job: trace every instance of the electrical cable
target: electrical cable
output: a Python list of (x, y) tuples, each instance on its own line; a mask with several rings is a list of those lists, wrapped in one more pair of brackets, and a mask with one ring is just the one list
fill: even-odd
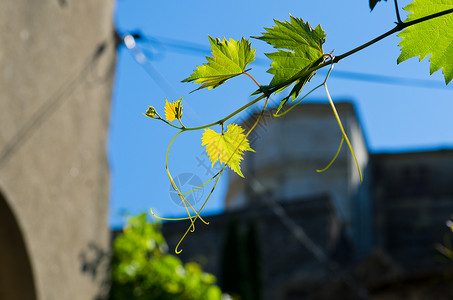
[[(342, 78), (340, 79), (359, 81), (382, 84), (417, 87), (421, 88), (440, 89), (445, 89), (445, 83), (440, 81), (400, 77), (359, 72), (337, 70), (331, 74), (331, 77)], [(160, 54), (161, 58), (165, 52), (171, 52), (197, 56), (202, 55), (207, 56), (211, 54), (211, 50), (205, 46), (201, 44), (186, 41), (163, 37), (158, 37), (160, 38), (145, 35), (140, 31), (134, 31), (133, 36), (143, 44), (142, 47), (148, 44), (154, 49), (160, 50)], [(252, 64), (263, 66), (269, 66), (269, 61), (263, 58), (257, 57)], [(323, 70), (318, 70), (319, 73), (324, 74), (328, 72)]]
[[(402, 86), (406, 86), (423, 88), (438, 89), (445, 89), (445, 83), (443, 82), (431, 80), (410, 78), (399, 77), (358, 72), (349, 71), (345, 71), (336, 69), (334, 73), (333, 71), (330, 76), (342, 79), (360, 81), (382, 84)], [(324, 75), (328, 72), (324, 70), (318, 70), (318, 72)]]
[(152, 58), (149, 58), (138, 46), (138, 42), (143, 40), (140, 34), (134, 33), (127, 33), (123, 35), (119, 35), (121, 39), (121, 43), (128, 49), (138, 64), (142, 66), (144, 70), (148, 73), (158, 86), (165, 94), (169, 94), (172, 98), (176, 98), (176, 94), (174, 89), (161, 73), (156, 69), (152, 63)]

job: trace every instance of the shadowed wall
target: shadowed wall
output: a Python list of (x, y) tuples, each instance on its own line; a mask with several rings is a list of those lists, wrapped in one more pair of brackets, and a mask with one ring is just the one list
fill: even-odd
[[(115, 53), (112, 19), (112, 0), (82, 1), (60, 0), (27, 1), (23, 0), (3, 0), (0, 8), (0, 184), (5, 199), (1, 200), (0, 234), (1, 256), (0, 299), (94, 299), (103, 293), (101, 286), (106, 277), (103, 257), (109, 246), (109, 233), (107, 220), (109, 172), (106, 155), (106, 142)], [(8, 277), (2, 276), (12, 268), (18, 268)], [(18, 258), (28, 256), (28, 261)]]

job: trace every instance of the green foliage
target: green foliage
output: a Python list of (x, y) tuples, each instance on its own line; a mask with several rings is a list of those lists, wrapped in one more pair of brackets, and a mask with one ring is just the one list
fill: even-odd
[[(447, 85), (453, 78), (453, 14), (449, 14), (416, 24), (407, 28), (402, 32), (398, 36), (404, 39), (398, 45), (402, 47), (400, 56), (398, 58), (398, 63), (402, 62), (414, 56), (419, 56), (420, 61), (431, 54), (430, 61), (430, 75), (443, 68), (443, 72)], [(412, 21), (448, 9), (453, 9), (453, 0), (415, 0), (403, 9), (412, 12), (405, 22)]]
[(164, 238), (160, 231), (160, 224), (152, 224), (146, 221), (146, 215), (142, 214), (136, 217), (130, 218), (128, 224), (123, 233), (115, 239), (113, 248), (114, 252), (112, 264), (112, 277), (111, 300), (117, 300), (143, 300), (147, 299), (160, 300), (201, 300), (208, 299), (216, 300), (221, 299), (221, 290), (214, 285), (215, 279), (213, 275), (203, 272), (198, 264), (190, 263), (183, 265), (177, 256), (166, 254), (167, 248)]
[(268, 86), (261, 87), (261, 91), (269, 93), (278, 92), (295, 83), (295, 85), (287, 98), (291, 97), (293, 99), (297, 98), (305, 84), (315, 75), (316, 71), (309, 71), (310, 68), (320, 65), (324, 60), (324, 53), (322, 48), (326, 35), (319, 24), (314, 30), (307, 21), (305, 24), (302, 19), (291, 16), (291, 22), (287, 21), (283, 22), (275, 20), (276, 26), (269, 28), (265, 28), (267, 32), (261, 33), (264, 35), (257, 38), (265, 41), (277, 49), (286, 49), (271, 53), (266, 53), (266, 56), (272, 60), (271, 68), (267, 71), (275, 76)]
[(191, 76), (183, 80), (182, 82), (193, 82), (203, 84), (196, 90), (204, 88), (212, 89), (217, 87), (222, 84), (227, 80), (233, 77), (243, 74), (247, 65), (255, 60), (255, 49), (251, 50), (251, 45), (249, 41), (243, 38), (241, 41), (236, 41), (231, 38), (229, 42), (224, 38), (222, 42), (220, 39), (214, 39), (209, 36), (213, 57), (206, 57), (209, 63), (205, 63), (197, 68)]
[[(381, 1), (382, 0), (369, 0), (369, 5), (371, 10), (373, 10), (377, 3)], [(388, 0), (384, 0), (386, 1)]]

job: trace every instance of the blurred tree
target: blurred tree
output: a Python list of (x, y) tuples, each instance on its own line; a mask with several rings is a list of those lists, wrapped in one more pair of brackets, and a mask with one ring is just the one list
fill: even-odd
[(146, 222), (146, 213), (130, 218), (122, 234), (115, 239), (113, 247), (112, 270), (112, 284), (110, 294), (110, 300), (143, 300), (147, 299), (158, 300), (202, 300), (217, 300), (222, 298), (221, 291), (214, 283), (216, 279), (213, 275), (203, 272), (197, 263), (188, 263), (183, 265), (180, 259), (173, 255), (167, 254), (167, 246), (164, 238), (160, 230), (160, 224)]

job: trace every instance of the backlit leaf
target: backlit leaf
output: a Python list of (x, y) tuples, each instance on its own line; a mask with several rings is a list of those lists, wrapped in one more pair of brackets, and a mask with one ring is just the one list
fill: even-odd
[(234, 124), (228, 124), (226, 133), (218, 133), (210, 129), (206, 129), (202, 136), (202, 146), (206, 145), (206, 151), (212, 163), (212, 167), (218, 161), (222, 164), (226, 164), (241, 177), (244, 177), (240, 169), (240, 164), (242, 157), (244, 151), (250, 151), (254, 152), (254, 150), (250, 148), (249, 142), (244, 134), (244, 129), (238, 125)]
[[(453, 78), (453, 12), (436, 18), (413, 25), (407, 28), (398, 35), (402, 40), (398, 45), (402, 47), (400, 56), (396, 62), (400, 63), (412, 57), (419, 56), (419, 61), (423, 60), (426, 56), (431, 55), (429, 59), (430, 63), (430, 75), (443, 68), (443, 72), (447, 85)], [(412, 21), (426, 16), (432, 14), (453, 8), (453, 0), (415, 0), (403, 9), (411, 12), (405, 22)]]
[(167, 120), (171, 122), (172, 121), (176, 119), (181, 119), (182, 115), (182, 96), (181, 99), (176, 101), (170, 102), (166, 99), (164, 100), (166, 101), (165, 108), (165, 116)]
[(261, 33), (264, 35), (256, 38), (263, 40), (280, 50), (276, 52), (266, 54), (272, 61), (271, 68), (267, 71), (275, 76), (268, 86), (263, 86), (260, 90), (265, 91), (269, 93), (278, 92), (286, 88), (295, 82), (295, 84), (288, 97), (296, 98), (306, 83), (314, 76), (316, 72), (309, 72), (309, 69), (322, 63), (324, 58), (322, 46), (325, 41), (326, 35), (319, 24), (314, 30), (307, 21), (306, 23), (301, 19), (291, 16), (291, 21), (282, 22), (277, 20), (274, 21), (276, 25), (271, 28), (265, 28), (267, 32)]
[(208, 62), (196, 68), (191, 76), (183, 80), (182, 82), (192, 82), (203, 84), (196, 90), (204, 88), (212, 89), (217, 87), (229, 79), (242, 74), (248, 64), (254, 61), (255, 57), (255, 49), (251, 50), (251, 45), (249, 41), (243, 38), (239, 42), (232, 39), (228, 41), (224, 38), (223, 41), (209, 37), (213, 57), (206, 57)]

